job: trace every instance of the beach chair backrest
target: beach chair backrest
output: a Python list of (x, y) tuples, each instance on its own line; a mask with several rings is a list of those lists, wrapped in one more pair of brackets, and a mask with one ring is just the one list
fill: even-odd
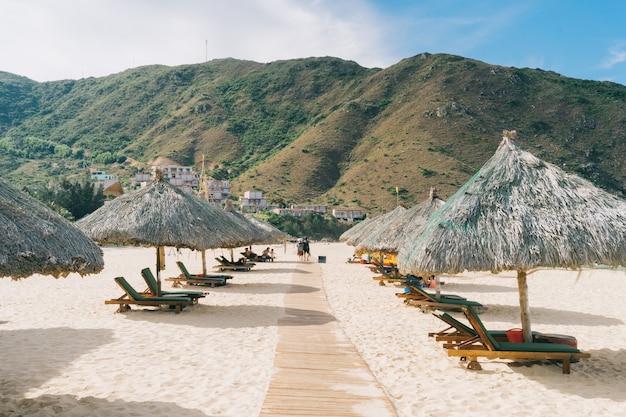
[(431, 313), (449, 325), (457, 329), (457, 330), (470, 336), (476, 336), (476, 332), (470, 327), (459, 321), (455, 318), (449, 314), (440, 310), (436, 310)]
[(493, 351), (500, 350), (500, 346), (498, 342), (492, 337), (484, 326), (482, 322), (471, 306), (466, 306), (461, 309), (472, 326), (480, 338), (482, 343), (490, 350)]
[(181, 261), (176, 261), (176, 263), (180, 270), (185, 276), (188, 279), (192, 278), (186, 267)]
[(128, 282), (124, 277), (116, 277), (114, 280), (132, 299), (137, 300), (142, 300), (144, 297), (141, 296)]
[(150, 290), (153, 294), (157, 294), (157, 283), (156, 279), (149, 268), (145, 268), (141, 270), (141, 272), (142, 276), (146, 282)]

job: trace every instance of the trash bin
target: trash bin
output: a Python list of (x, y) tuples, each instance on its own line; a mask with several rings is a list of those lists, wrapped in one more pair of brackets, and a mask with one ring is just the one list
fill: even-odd
[(511, 328), (513, 329), (506, 330), (506, 334), (508, 342), (520, 343), (524, 342), (523, 341), (523, 333), (522, 329), (518, 328)]
[(318, 256), (318, 263), (326, 263), (326, 256)]

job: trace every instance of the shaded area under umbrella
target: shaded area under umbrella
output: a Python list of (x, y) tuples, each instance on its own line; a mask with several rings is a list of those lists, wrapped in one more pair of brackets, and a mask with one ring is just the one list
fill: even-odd
[(101, 243), (112, 243), (139, 246), (153, 246), (157, 248), (157, 278), (160, 293), (160, 273), (162, 262), (162, 248), (166, 246), (202, 250), (237, 246), (246, 241), (245, 230), (223, 210), (169, 184), (159, 176), (156, 181), (144, 187), (116, 198), (76, 223), (78, 227), (94, 240)]
[(98, 245), (75, 226), (40, 202), (23, 192), (16, 189), (0, 178), (0, 235), (3, 239), (0, 243), (0, 277), (24, 278), (37, 273), (57, 277), (75, 272), (81, 275), (96, 273), (102, 270), (104, 266), (102, 251)]
[(521, 149), (513, 142), (514, 132), (505, 131), (503, 139), (497, 151), (473, 177), (447, 201), (445, 205), (424, 225), (417, 240), (411, 245), (401, 249), (398, 256), (399, 269), (404, 273), (459, 273), (465, 271), (516, 271), (520, 296), (521, 322), (525, 341), (531, 341), (531, 332), (526, 277), (528, 273), (541, 268), (566, 268), (575, 269), (593, 265), (626, 266), (626, 201), (601, 190), (582, 178), (569, 174)]

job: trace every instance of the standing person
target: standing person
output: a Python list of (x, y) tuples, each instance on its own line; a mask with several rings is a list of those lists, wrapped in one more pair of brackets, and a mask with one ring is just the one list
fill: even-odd
[(310, 247), (308, 239), (308, 237), (304, 237), (303, 242), (303, 256), (304, 260), (309, 261), (310, 257)]
[(298, 260), (303, 260), (304, 254), (304, 244), (302, 239), (298, 239), (297, 244), (296, 244)]

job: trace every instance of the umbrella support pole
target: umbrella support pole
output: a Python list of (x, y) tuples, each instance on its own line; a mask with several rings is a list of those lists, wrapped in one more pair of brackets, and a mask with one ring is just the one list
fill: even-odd
[(521, 323), (523, 338), (524, 342), (528, 343), (532, 343), (532, 336), (530, 318), (530, 310), (528, 300), (528, 296), (527, 275), (526, 271), (518, 270), (517, 275), (518, 286), (520, 306), (521, 316)]

